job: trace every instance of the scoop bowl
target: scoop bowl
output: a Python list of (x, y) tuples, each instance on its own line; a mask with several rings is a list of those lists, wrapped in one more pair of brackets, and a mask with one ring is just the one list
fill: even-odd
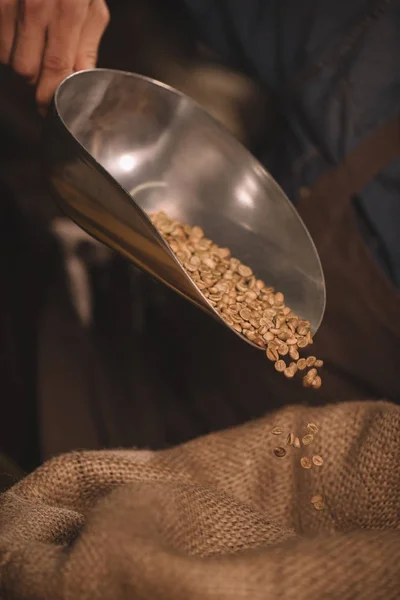
[[(52, 190), (64, 212), (92, 236), (119, 252), (238, 334), (221, 318), (190, 278), (152, 223), (148, 215), (160, 211), (181, 222), (202, 227), (208, 237), (221, 246), (230, 248), (233, 255), (252, 268), (257, 277), (285, 294), (285, 303), (299, 316), (310, 321), (313, 335), (317, 331), (325, 310), (325, 286), (323, 272), (315, 246), (299, 215), (276, 182), (255, 158), (222, 126), (189, 97), (161, 83), (139, 75), (107, 69), (98, 69), (75, 73), (61, 83), (56, 92), (45, 122), (43, 140), (45, 169)], [(239, 337), (257, 348), (252, 341)]]

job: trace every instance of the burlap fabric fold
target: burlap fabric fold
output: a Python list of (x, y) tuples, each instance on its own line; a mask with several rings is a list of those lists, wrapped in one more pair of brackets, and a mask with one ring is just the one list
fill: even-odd
[[(55, 458), (14, 486), (0, 498), (0, 598), (10, 600), (159, 600), (219, 599), (284, 600), (398, 600), (400, 596), (400, 408), (384, 402), (346, 403), (322, 408), (289, 407), (245, 426), (205, 437), (176, 448), (159, 452), (122, 450), (72, 453)], [(274, 456), (274, 446), (284, 446), (287, 431), (303, 436), (310, 421), (319, 427), (312, 444), (301, 449), (289, 448), (284, 458)], [(325, 460), (322, 466), (303, 469), (299, 458), (318, 454)], [(317, 511), (310, 500), (316, 495), (323, 495), (326, 508)], [(281, 435), (270, 434), (275, 425), (285, 429)]]

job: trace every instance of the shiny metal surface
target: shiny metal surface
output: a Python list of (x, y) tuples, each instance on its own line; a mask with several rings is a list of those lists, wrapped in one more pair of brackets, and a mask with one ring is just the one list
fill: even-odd
[[(44, 150), (46, 171), (52, 188), (65, 212), (86, 231), (116, 250), (218, 319), (222, 321), (190, 279), (145, 214), (161, 210), (182, 222), (201, 226), (209, 237), (222, 246), (228, 247), (263, 280), (285, 294), (287, 304), (298, 314), (311, 322), (313, 333), (318, 329), (325, 309), (325, 289), (323, 273), (315, 247), (298, 214), (277, 184), (250, 153), (192, 100), (167, 86), (141, 76), (110, 70), (97, 69), (74, 74), (59, 85), (44, 127)], [(136, 188), (133, 199), (128, 193)]]

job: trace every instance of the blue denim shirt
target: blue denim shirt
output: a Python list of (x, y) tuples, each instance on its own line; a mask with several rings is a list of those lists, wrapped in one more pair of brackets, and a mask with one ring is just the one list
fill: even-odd
[[(274, 93), (286, 119), (281, 129), (279, 146), (262, 148), (260, 157), (285, 190), (291, 200), (295, 203), (300, 186), (311, 186), (323, 171), (337, 164), (371, 132), (396, 114), (400, 108), (400, 0), (184, 0), (195, 18), (201, 38), (218, 52), (228, 64), (246, 72)], [(366, 186), (353, 202), (361, 231), (373, 255), (396, 286), (400, 288), (400, 156)]]

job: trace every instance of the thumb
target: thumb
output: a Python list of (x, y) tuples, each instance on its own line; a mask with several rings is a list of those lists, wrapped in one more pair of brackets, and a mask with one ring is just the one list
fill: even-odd
[(81, 31), (80, 41), (75, 63), (75, 71), (95, 68), (97, 61), (98, 50), (101, 39), (108, 24), (110, 17), (108, 8), (103, 0), (93, 0), (88, 12), (86, 20)]

